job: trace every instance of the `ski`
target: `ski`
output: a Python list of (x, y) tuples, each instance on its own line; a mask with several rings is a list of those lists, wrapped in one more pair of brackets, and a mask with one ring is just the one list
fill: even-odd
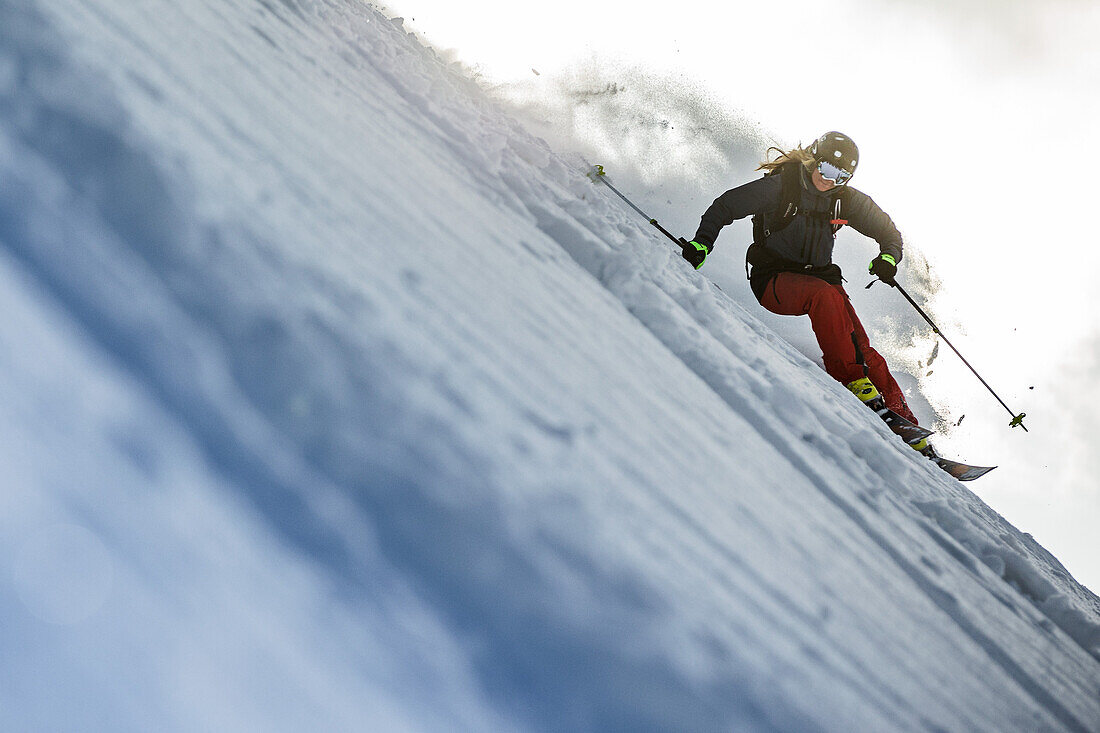
[[(916, 425), (900, 415), (887, 408), (881, 408), (875, 411), (893, 432), (898, 435), (908, 444), (913, 445), (932, 435), (935, 432)], [(930, 454), (924, 454), (944, 471), (960, 481), (970, 481), (980, 477), (997, 467), (976, 466), (944, 458), (932, 449)]]
[(923, 439), (931, 436), (934, 432), (911, 422), (899, 414), (885, 407), (883, 407), (875, 411), (893, 432), (898, 435), (908, 444), (918, 443)]
[[(876, 394), (873, 399), (865, 400), (864, 404), (877, 414), (886, 424), (891, 431), (903, 439), (909, 446), (919, 450), (921, 454), (933, 461), (936, 465), (959, 481), (971, 481), (984, 475), (996, 467), (975, 466), (944, 458), (937, 452), (933, 446), (922, 441), (933, 435), (934, 431), (917, 425), (906, 418), (885, 406), (883, 398)], [(869, 390), (854, 391), (853, 385), (860, 386), (856, 382), (847, 386), (862, 399), (862, 393), (875, 389), (868, 381)]]
[(970, 481), (978, 478), (993, 470), (996, 466), (991, 467), (975, 466), (944, 458), (933, 450), (931, 454), (926, 456), (938, 466), (959, 481)]
[(975, 466), (945, 458), (930, 444), (918, 451), (947, 473), (960, 481), (969, 481), (979, 478), (997, 467)]

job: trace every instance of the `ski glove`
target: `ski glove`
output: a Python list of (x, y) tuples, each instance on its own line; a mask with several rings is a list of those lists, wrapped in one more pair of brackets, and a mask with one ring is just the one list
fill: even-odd
[(891, 286), (895, 285), (895, 278), (897, 271), (897, 264), (895, 260), (891, 255), (883, 253), (872, 260), (868, 268), (870, 273)]
[(697, 270), (702, 267), (709, 252), (707, 247), (694, 241), (687, 242), (681, 238), (682, 254), (684, 258)]

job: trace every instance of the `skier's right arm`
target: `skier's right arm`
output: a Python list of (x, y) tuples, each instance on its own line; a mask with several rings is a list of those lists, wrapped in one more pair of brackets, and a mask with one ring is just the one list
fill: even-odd
[(714, 201), (702, 216), (700, 224), (693, 240), (713, 251), (713, 245), (721, 229), (734, 221), (754, 214), (765, 213), (777, 207), (782, 186), (781, 176), (775, 175), (759, 178), (725, 192)]

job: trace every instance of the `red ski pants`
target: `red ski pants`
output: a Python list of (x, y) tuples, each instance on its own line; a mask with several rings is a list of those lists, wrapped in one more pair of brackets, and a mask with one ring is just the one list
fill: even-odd
[(900, 389), (880, 354), (870, 346), (868, 337), (842, 285), (833, 285), (819, 278), (797, 273), (779, 273), (765, 288), (761, 302), (766, 309), (779, 315), (809, 315), (812, 327), (823, 354), (824, 367), (828, 374), (844, 385), (867, 376), (881, 393), (888, 407), (914, 423), (918, 422), (908, 406)]

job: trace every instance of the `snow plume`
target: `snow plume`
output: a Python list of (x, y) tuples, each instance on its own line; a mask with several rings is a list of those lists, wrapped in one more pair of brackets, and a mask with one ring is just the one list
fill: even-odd
[(879, 419), (747, 309), (689, 266), (640, 219), (591, 183), (574, 157), (531, 135), (501, 104), (379, 12), (350, 0), (219, 1), (13, 0), (0, 5), (0, 459), (0, 521), (0, 728), (5, 730), (754, 731), (1092, 731), (1100, 719), (1100, 602), (1041, 547), (889, 432)]
[(699, 86), (683, 78), (661, 75), (639, 67), (623, 67), (595, 57), (559, 76), (546, 75), (539, 79), (497, 87), (495, 91), (518, 108), (518, 113), (530, 129), (562, 149), (578, 151), (593, 163), (600, 163), (637, 204), (671, 230), (689, 237), (694, 233), (700, 215), (716, 196), (737, 182), (736, 175), (754, 170), (772, 142), (758, 124), (720, 104)]
[(563, 74), (531, 82), (506, 85), (498, 90), (519, 104), (528, 123), (549, 140), (568, 132), (564, 140), (600, 156), (609, 168), (645, 185), (661, 183), (671, 190), (717, 185), (732, 170), (754, 168), (764, 148), (771, 144), (762, 130), (748, 119), (730, 112), (690, 80), (659, 75), (640, 67), (621, 67), (594, 57), (590, 61)]

